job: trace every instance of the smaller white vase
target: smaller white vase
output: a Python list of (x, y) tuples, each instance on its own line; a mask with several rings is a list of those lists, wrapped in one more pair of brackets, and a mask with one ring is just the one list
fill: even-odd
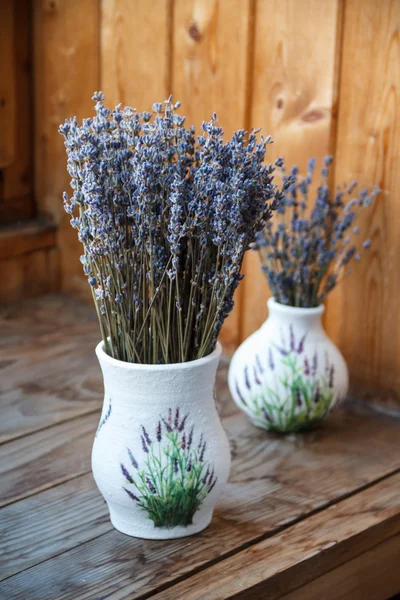
[(265, 429), (280, 432), (296, 432), (311, 428), (326, 418), (330, 411), (344, 399), (348, 389), (348, 370), (343, 356), (324, 331), (321, 320), (324, 309), (322, 305), (315, 308), (299, 308), (279, 304), (272, 298), (268, 301), (269, 317), (261, 328), (244, 341), (235, 353), (231, 361), (228, 379), (231, 394), (235, 402), (248, 416), (254, 424)]
[(97, 485), (108, 505), (112, 525), (123, 533), (140, 538), (167, 539), (192, 535), (204, 529), (210, 523), (215, 505), (227, 481), (230, 467), (230, 454), (228, 441), (219, 419), (215, 404), (214, 389), (216, 372), (221, 352), (220, 344), (210, 356), (184, 363), (165, 365), (140, 365), (115, 360), (104, 352), (102, 342), (95, 348), (103, 374), (105, 392), (104, 405), (92, 452), (92, 470)]

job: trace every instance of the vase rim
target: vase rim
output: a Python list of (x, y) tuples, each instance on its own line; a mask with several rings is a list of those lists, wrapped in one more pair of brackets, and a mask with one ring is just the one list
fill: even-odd
[(216, 347), (211, 353), (204, 357), (190, 361), (178, 363), (158, 364), (151, 364), (133, 363), (119, 360), (112, 357), (107, 354), (104, 349), (104, 342), (102, 339), (96, 346), (95, 351), (99, 361), (105, 362), (123, 369), (134, 371), (144, 371), (163, 372), (178, 370), (184, 370), (191, 369), (195, 367), (200, 367), (219, 359), (222, 352), (222, 347), (219, 341), (217, 341)]
[(287, 313), (295, 314), (299, 316), (305, 316), (322, 315), (325, 310), (325, 305), (321, 304), (316, 307), (309, 308), (305, 307), (296, 307), (282, 304), (275, 300), (272, 296), (267, 302), (268, 308), (283, 313)]

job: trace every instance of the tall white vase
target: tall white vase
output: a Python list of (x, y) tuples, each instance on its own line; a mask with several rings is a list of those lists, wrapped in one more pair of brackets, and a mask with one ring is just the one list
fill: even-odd
[(248, 416), (255, 425), (270, 430), (281, 432), (290, 432), (308, 429), (324, 419), (329, 413), (346, 395), (348, 388), (348, 373), (346, 364), (342, 355), (324, 331), (321, 320), (325, 306), (313, 308), (299, 308), (282, 305), (271, 298), (268, 302), (269, 316), (261, 328), (244, 341), (233, 356), (229, 371), (229, 388), (236, 403)]
[(102, 342), (96, 348), (104, 380), (105, 396), (103, 409), (92, 452), (92, 468), (96, 483), (108, 505), (112, 524), (123, 533), (140, 538), (163, 539), (187, 536), (201, 531), (210, 523), (214, 507), (228, 479), (230, 464), (229, 445), (215, 406), (214, 391), (216, 371), (221, 351), (220, 345), (207, 357), (186, 363), (166, 365), (144, 365), (128, 363), (113, 359), (104, 352)]

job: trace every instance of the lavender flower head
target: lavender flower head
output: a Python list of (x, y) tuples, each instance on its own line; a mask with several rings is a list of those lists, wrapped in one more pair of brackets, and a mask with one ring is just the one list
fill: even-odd
[(253, 131), (248, 134), (243, 130), (236, 131), (230, 140), (225, 141), (215, 113), (202, 127), (201, 135), (196, 136), (194, 127), (185, 127), (184, 118), (178, 114), (179, 103), (173, 103), (171, 97), (163, 103), (154, 103), (152, 112), (139, 113), (134, 109), (120, 105), (111, 110), (104, 105), (104, 95), (98, 91), (93, 96), (96, 114), (79, 124), (76, 118), (68, 119), (59, 129), (65, 140), (68, 170), (71, 177), (72, 195), (64, 194), (64, 205), (83, 247), (82, 266), (91, 288), (107, 353), (120, 360), (148, 364), (165, 364), (193, 360), (209, 354), (214, 348), (223, 323), (233, 307), (233, 294), (242, 277), (240, 270), (244, 254), (277, 207), (289, 182), (284, 182), (281, 191), (273, 182), (274, 166), (264, 164), (266, 146), (272, 141)]
[[(360, 259), (359, 245), (351, 240), (359, 234), (359, 227), (354, 225), (359, 211), (370, 206), (381, 191), (375, 186), (370, 193), (365, 189), (360, 190), (358, 196), (352, 195), (357, 182), (339, 187), (333, 195), (328, 185), (329, 169), (332, 163), (332, 157), (326, 157), (321, 172), (321, 183), (317, 190), (313, 206), (309, 207), (308, 198), (316, 162), (314, 158), (309, 161), (307, 175), (300, 180), (298, 167), (292, 167), (290, 175), (286, 175), (282, 162), (279, 158), (275, 164), (281, 168), (283, 180), (286, 184), (281, 202), (277, 211), (279, 217), (267, 222), (263, 231), (257, 234), (257, 240), (253, 247), (259, 251), (263, 270), (276, 300), (285, 305), (305, 307), (315, 307), (323, 303), (328, 295), (349, 271), (350, 261)], [(362, 245), (362, 251), (369, 250), (372, 241), (368, 238)]]

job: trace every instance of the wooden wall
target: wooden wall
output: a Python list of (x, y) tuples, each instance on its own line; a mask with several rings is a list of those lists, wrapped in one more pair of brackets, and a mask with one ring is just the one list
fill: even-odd
[[(78, 259), (81, 249), (62, 209), (61, 193), (68, 188), (63, 142), (57, 131), (59, 123), (75, 113), (79, 118), (92, 114), (91, 92), (102, 88), (110, 105), (121, 101), (142, 110), (172, 94), (183, 102), (183, 114), (198, 127), (215, 109), (228, 136), (235, 128), (261, 127), (276, 140), (267, 156), (271, 160), (283, 154), (288, 164), (298, 164), (303, 171), (310, 156), (336, 155), (335, 183), (356, 178), (363, 185), (378, 184), (385, 192), (362, 225), (370, 229), (374, 249), (328, 302), (326, 326), (344, 353), (358, 387), (366, 383), (369, 390), (383, 389), (397, 401), (400, 396), (400, 320), (397, 309), (400, 286), (396, 272), (400, 265), (400, 135), (400, 0), (34, 0), (31, 7), (34, 66), (35, 134), (34, 138), (36, 211), (58, 226), (58, 246), (60, 253), (61, 287), (66, 293), (89, 297)], [(247, 255), (244, 267), (246, 277), (237, 293), (235, 310), (224, 327), (223, 343), (231, 350), (266, 319), (266, 300), (269, 293), (255, 255)], [(12, 137), (9, 144), (0, 143), (0, 158), (16, 152)], [(12, 54), (11, 42), (3, 39), (4, 51)], [(0, 124), (4, 122), (0, 106)]]
[(38, 218), (34, 192), (33, 164), (34, 118), (33, 93), (33, 69), (32, 50), (33, 46), (32, 7), (30, 0), (0, 0), (0, 228), (0, 301), (12, 301), (22, 297), (55, 291), (59, 287), (58, 256), (56, 245), (55, 228), (50, 224), (45, 224)]

